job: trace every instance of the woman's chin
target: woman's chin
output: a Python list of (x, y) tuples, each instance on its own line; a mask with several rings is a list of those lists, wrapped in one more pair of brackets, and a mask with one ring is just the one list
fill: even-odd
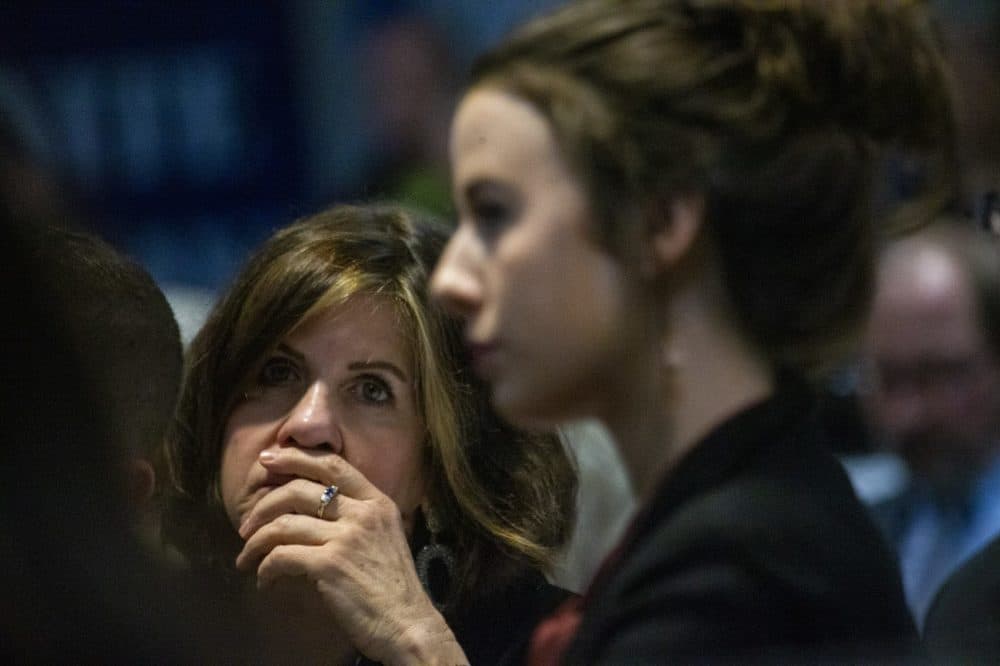
[(510, 381), (497, 381), (491, 385), (491, 398), (493, 406), (502, 417), (513, 425), (530, 430), (550, 430), (576, 417), (569, 405), (562, 405), (557, 401), (547, 399), (544, 393)]

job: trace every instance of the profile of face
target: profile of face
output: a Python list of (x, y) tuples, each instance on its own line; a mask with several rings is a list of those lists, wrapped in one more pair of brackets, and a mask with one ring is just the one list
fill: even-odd
[(342, 457), (398, 505), (408, 531), (425, 491), (424, 451), (426, 432), (416, 393), (414, 361), (395, 308), (388, 299), (357, 294), (341, 305), (315, 315), (293, 330), (255, 369), (247, 395), (231, 412), (224, 431), (220, 481), (224, 508), (235, 529), (263, 495), (292, 479), (268, 472), (257, 460), (263, 450), (297, 446), (317, 456), (334, 455)]
[(564, 159), (546, 119), (528, 103), (512, 95), (489, 88), (475, 88), (464, 97), (453, 120), (450, 141), (454, 198), (460, 222), (432, 276), (431, 291), (451, 312), (465, 319), (465, 334), (476, 372), (490, 383), (495, 408), (511, 421), (524, 425), (547, 425), (578, 416), (601, 416), (603, 394), (608, 391), (610, 374), (622, 365), (621, 329), (625, 321), (624, 280), (621, 266), (594, 238), (594, 221), (587, 193)]
[(866, 339), (866, 354), (873, 373), (873, 383), (865, 403), (873, 423), (906, 460), (915, 473), (931, 479), (944, 481), (982, 465), (994, 443), (1000, 410), (1000, 363), (988, 345), (977, 315), (977, 306), (966, 276), (944, 250), (927, 246), (890, 254), (883, 263)]

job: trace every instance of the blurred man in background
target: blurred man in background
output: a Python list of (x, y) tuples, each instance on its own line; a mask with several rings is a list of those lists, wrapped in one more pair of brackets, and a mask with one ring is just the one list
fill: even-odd
[(873, 507), (874, 514), (898, 552), (908, 601), (919, 624), (940, 585), (954, 569), (985, 545), (1000, 529), (1000, 296), (1000, 254), (992, 238), (969, 227), (955, 225), (928, 230), (894, 244), (881, 257), (876, 294), (866, 340), (866, 355), (873, 382), (865, 404), (877, 436), (903, 459), (910, 471), (910, 481), (900, 494)]

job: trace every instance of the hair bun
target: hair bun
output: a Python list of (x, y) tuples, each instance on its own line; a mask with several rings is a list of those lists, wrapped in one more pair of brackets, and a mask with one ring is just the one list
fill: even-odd
[(936, 28), (925, 4), (916, 0), (800, 0), (792, 2), (761, 0), (705, 0), (702, 4), (729, 15), (728, 19), (741, 24), (743, 47), (754, 63), (759, 94), (768, 98), (780, 118), (812, 119), (815, 124), (827, 124), (863, 134), (880, 144), (896, 143), (912, 148), (933, 149), (952, 133), (951, 99), (947, 94), (949, 77)]

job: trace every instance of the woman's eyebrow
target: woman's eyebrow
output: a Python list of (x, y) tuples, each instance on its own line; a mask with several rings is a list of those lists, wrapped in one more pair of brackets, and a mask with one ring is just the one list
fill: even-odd
[(353, 371), (366, 370), (383, 370), (395, 375), (401, 382), (406, 383), (409, 381), (404, 373), (399, 367), (389, 361), (372, 360), (366, 361), (356, 361), (349, 364), (348, 368)]
[(300, 363), (305, 363), (305, 355), (284, 342), (280, 342), (277, 347), (276, 350), (290, 356)]

